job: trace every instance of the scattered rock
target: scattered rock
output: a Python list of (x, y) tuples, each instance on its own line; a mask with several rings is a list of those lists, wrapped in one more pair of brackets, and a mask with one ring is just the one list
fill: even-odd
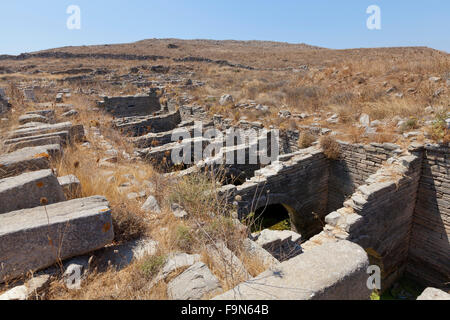
[(200, 300), (221, 293), (222, 289), (219, 281), (211, 272), (207, 266), (203, 262), (198, 262), (190, 267), (180, 275), (168, 283), (168, 287), (167, 292), (170, 299), (175, 300)]
[(173, 215), (177, 218), (183, 219), (188, 217), (188, 213), (178, 204), (177, 203), (173, 203), (172, 205), (171, 203), (171, 208)]
[(231, 95), (227, 94), (226, 94), (222, 96), (219, 101), (219, 104), (223, 106), (229, 104), (233, 103), (234, 101), (233, 97)]
[(144, 204), (141, 208), (143, 210), (147, 212), (160, 213), (161, 213), (161, 209), (156, 198), (152, 195), (150, 195)]

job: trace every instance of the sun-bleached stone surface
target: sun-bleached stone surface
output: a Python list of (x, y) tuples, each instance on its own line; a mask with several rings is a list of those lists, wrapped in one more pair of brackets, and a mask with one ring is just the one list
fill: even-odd
[(322, 300), (337, 299), (346, 300), (369, 299), (370, 291), (366, 285), (368, 276), (366, 272), (369, 264), (368, 257), (365, 251), (357, 245), (348, 241), (339, 242), (322, 245), (278, 265), (254, 278), (242, 283), (233, 289), (213, 299), (220, 300)]
[(50, 204), (67, 200), (66, 199), (63, 190), (56, 177), (50, 169), (43, 170), (26, 173), (16, 176), (0, 180), (0, 203), (2, 204), (0, 207), (0, 214), (7, 212), (36, 207), (41, 205), (41, 201), (45, 198), (45, 203)]
[(0, 260), (2, 264), (0, 271), (0, 282), (21, 276), (30, 271), (34, 271), (48, 267), (60, 259), (65, 259), (84, 254), (102, 248), (113, 240), (114, 234), (111, 213), (108, 201), (103, 197), (96, 196), (92, 197), (62, 202), (46, 206), (10, 212), (0, 215)]

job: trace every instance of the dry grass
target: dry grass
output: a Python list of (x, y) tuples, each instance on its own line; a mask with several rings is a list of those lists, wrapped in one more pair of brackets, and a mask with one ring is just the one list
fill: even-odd
[(300, 148), (302, 149), (310, 147), (316, 141), (316, 137), (310, 133), (305, 131), (301, 133), (299, 137), (299, 141), (298, 143)]
[(336, 139), (330, 136), (322, 136), (320, 140), (320, 145), (325, 155), (328, 159), (336, 160), (339, 158), (340, 154), (340, 146)]

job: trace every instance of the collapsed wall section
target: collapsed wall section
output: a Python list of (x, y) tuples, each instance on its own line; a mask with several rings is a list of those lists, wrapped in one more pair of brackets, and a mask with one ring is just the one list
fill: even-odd
[(174, 112), (156, 116), (130, 117), (122, 118), (114, 120), (113, 125), (118, 130), (125, 135), (129, 135), (133, 137), (137, 137), (149, 133), (153, 133), (169, 131), (175, 129), (181, 121), (181, 117), (179, 111)]

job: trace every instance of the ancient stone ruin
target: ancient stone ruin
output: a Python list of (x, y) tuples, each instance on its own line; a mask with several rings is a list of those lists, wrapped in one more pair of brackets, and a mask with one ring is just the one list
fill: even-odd
[[(263, 129), (262, 123), (241, 121), (236, 126), (229, 120), (217, 115), (210, 119), (203, 107), (160, 103), (160, 96), (154, 89), (147, 94), (130, 96), (105, 97), (97, 104), (101, 111), (113, 115), (112, 126), (134, 145), (135, 151), (132, 157), (150, 163), (165, 176), (173, 179), (201, 172), (223, 174), (224, 178), (217, 194), (235, 207), (237, 223), (248, 233), (244, 249), (266, 262), (268, 269), (253, 279), (244, 265), (224, 243), (219, 242), (206, 248), (211, 259), (225, 259), (228, 265), (222, 272), (240, 276), (243, 282), (225, 293), (216, 277), (198, 255), (179, 253), (170, 256), (152, 285), (182, 267), (184, 271), (169, 281), (167, 291), (170, 299), (300, 299), (368, 299), (372, 291), (367, 285), (369, 265), (377, 265), (381, 270), (382, 290), (407, 273), (427, 286), (448, 290), (450, 268), (449, 251), (450, 192), (448, 146), (412, 143), (408, 148), (389, 143), (354, 144), (338, 141), (339, 153), (338, 158), (330, 159), (318, 143), (306, 149), (298, 148), (298, 135), (270, 129), (255, 137), (250, 129)], [(9, 152), (0, 157), (0, 282), (8, 281), (32, 271), (39, 271), (61, 261), (101, 249), (115, 238), (108, 200), (100, 196), (79, 199), (76, 195), (82, 187), (75, 176), (58, 176), (51, 164), (69, 145), (84, 140), (84, 126), (60, 121), (71, 108), (63, 104), (41, 104), (42, 109), (22, 115), (19, 119), (20, 126), (12, 131), (3, 143)], [(105, 248), (106, 255), (127, 257), (116, 264), (118, 270), (144, 252), (155, 252), (157, 244), (150, 240)], [(263, 217), (273, 215), (287, 219), (292, 230), (248, 230), (241, 223), (258, 216)], [(241, 129), (246, 133), (228, 146), (222, 137), (204, 137), (203, 133), (210, 129), (226, 134), (231, 129)], [(186, 154), (184, 147), (198, 148), (202, 152), (213, 146), (216, 151), (206, 158), (197, 158), (192, 154)], [(264, 146), (280, 154), (266, 163), (267, 154), (257, 151), (256, 161), (251, 162), (252, 151)], [(150, 195), (144, 206), (154, 212), (161, 211), (156, 199)], [(329, 130), (313, 127), (304, 128), (319, 136), (331, 134)], [(172, 209), (176, 218), (183, 219), (188, 213), (176, 205)], [(226, 162), (227, 157), (243, 154), (244, 163)], [(427, 290), (422, 299), (442, 295), (441, 291)], [(175, 163), (171, 157), (174, 153), (189, 161)], [(2, 298), (8, 299), (16, 296), (8, 291)]]
[[(165, 164), (159, 168), (169, 176), (178, 177), (204, 171), (225, 170), (227, 178), (218, 193), (235, 205), (240, 220), (244, 220), (257, 211), (265, 215), (272, 210), (285, 211), (292, 227), (290, 233), (271, 231), (250, 235), (250, 241), (271, 253), (275, 257), (277, 268), (288, 275), (282, 281), (275, 276), (275, 271), (271, 270), (225, 294), (221, 298), (253, 299), (260, 298), (291, 298), (290, 292), (276, 288), (295, 282), (311, 291), (299, 293), (295, 298), (367, 298), (369, 294), (365, 282), (368, 265), (377, 265), (381, 268), (383, 290), (406, 273), (426, 285), (448, 289), (449, 262), (449, 225), (450, 203), (448, 146), (412, 144), (407, 148), (390, 143), (352, 144), (339, 141), (339, 158), (329, 160), (319, 145), (304, 149), (298, 149), (298, 135), (282, 135), (278, 147), (281, 155), (269, 165), (243, 163), (228, 165), (223, 162), (212, 161), (243, 149), (247, 160), (250, 144), (237, 144), (231, 148), (224, 146), (220, 140), (200, 138), (178, 142), (171, 139), (180, 128), (192, 134), (195, 120), (203, 120), (204, 128), (212, 127), (223, 132), (231, 127), (229, 120), (216, 115), (211, 122), (202, 107), (182, 106), (173, 112), (163, 108), (152, 116), (123, 114), (123, 103), (117, 103), (117, 112), (111, 103), (107, 108), (108, 112), (123, 115), (114, 120), (114, 126), (136, 145), (135, 155), (154, 164)], [(203, 150), (215, 143), (219, 143), (221, 148), (218, 155), (195, 162), (190, 166), (178, 167), (169, 160), (171, 152), (180, 150), (180, 144), (196, 144)], [(240, 121), (238, 128), (262, 128), (261, 124)], [(325, 273), (307, 276), (310, 269), (316, 269), (319, 264)], [(326, 136), (331, 131), (310, 127), (311, 132)], [(266, 286), (262, 296), (257, 288)], [(338, 258), (334, 252), (343, 252)], [(333, 261), (331, 255), (341, 260)]]

